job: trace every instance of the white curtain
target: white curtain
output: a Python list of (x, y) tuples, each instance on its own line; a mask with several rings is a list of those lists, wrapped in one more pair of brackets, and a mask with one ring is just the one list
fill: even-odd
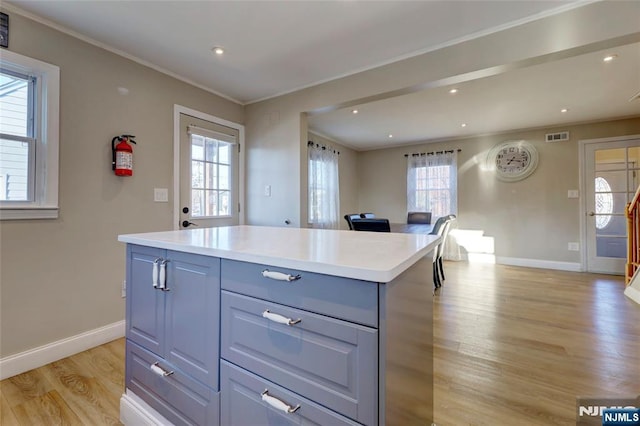
[(450, 214), (457, 214), (457, 151), (449, 151), (440, 153), (418, 154), (410, 154), (407, 158), (407, 211), (424, 211), (432, 213), (432, 224), (440, 217)]
[(338, 162), (339, 152), (327, 146), (309, 142), (308, 147), (309, 158), (308, 173), (308, 179), (309, 191), (308, 195), (309, 205), (309, 222), (315, 228), (336, 229), (340, 229), (340, 222), (339, 217), (340, 211), (339, 198), (339, 177)]

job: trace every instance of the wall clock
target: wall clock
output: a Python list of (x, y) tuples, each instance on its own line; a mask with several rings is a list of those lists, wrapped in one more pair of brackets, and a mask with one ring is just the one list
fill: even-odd
[(503, 181), (510, 182), (518, 181), (526, 178), (534, 172), (538, 163), (538, 153), (534, 146), (530, 143), (523, 140), (518, 141), (509, 141), (501, 143), (493, 147), (488, 153), (487, 160), (490, 170), (494, 170), (497, 178)]

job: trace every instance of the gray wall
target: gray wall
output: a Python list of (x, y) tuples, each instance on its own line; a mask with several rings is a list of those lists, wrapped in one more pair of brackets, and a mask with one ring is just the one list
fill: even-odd
[[(268, 225), (281, 225), (287, 218), (292, 220), (294, 226), (303, 226), (306, 222), (306, 188), (301, 183), (306, 175), (306, 149), (307, 125), (305, 113), (328, 107), (346, 107), (368, 101), (368, 97), (405, 89), (415, 85), (443, 85), (445, 81), (452, 82), (464, 74), (493, 67), (510, 66), (520, 61), (638, 32), (637, 16), (640, 11), (640, 2), (597, 2), (567, 12), (418, 56), (272, 99), (246, 106), (247, 146), (247, 222)], [(264, 184), (271, 184), (274, 196), (266, 200), (263, 195)]]
[[(640, 118), (535, 130), (463, 139), (433, 144), (426, 144), (358, 153), (359, 181), (358, 189), (360, 210), (369, 210), (394, 222), (406, 222), (406, 160), (403, 154), (448, 149), (463, 149), (458, 155), (458, 229), (483, 230), (485, 236), (494, 237), (496, 257), (501, 257), (569, 262), (580, 262), (580, 252), (567, 251), (567, 243), (580, 241), (579, 216), (579, 200), (567, 198), (567, 190), (580, 188), (578, 140), (640, 134)], [(533, 175), (519, 182), (507, 183), (497, 180), (493, 174), (483, 169), (481, 165), (491, 147), (501, 142), (522, 139), (531, 142), (539, 151), (539, 164)], [(545, 133), (569, 130), (571, 137), (570, 142), (544, 143)]]
[[(124, 316), (124, 301), (121, 297), (121, 284), (124, 277), (125, 248), (117, 239), (118, 234), (172, 229), (171, 203), (153, 203), (153, 187), (172, 188), (173, 146), (173, 104), (179, 104), (232, 121), (242, 123), (244, 119), (243, 107), (20, 16), (9, 12), (11, 23), (10, 50), (60, 67), (60, 218), (55, 220), (0, 221), (1, 268), (0, 332), (1, 338), (0, 357), (20, 352), (122, 320)], [(110, 168), (110, 141), (113, 136), (131, 132), (139, 143), (134, 148), (134, 176), (130, 178), (115, 177)], [(126, 87), (130, 91), (128, 96), (119, 95), (117, 87)]]

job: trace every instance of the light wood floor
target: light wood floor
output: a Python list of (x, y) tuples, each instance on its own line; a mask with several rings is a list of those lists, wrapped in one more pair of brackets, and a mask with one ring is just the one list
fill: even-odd
[[(447, 278), (434, 306), (435, 328), (435, 419), (438, 426), (477, 425), (530, 425), (575, 425), (576, 396), (613, 397), (636, 397), (640, 392), (640, 307), (623, 296), (623, 277), (563, 272), (492, 265), (445, 262)], [(124, 341), (121, 339), (0, 382), (0, 425), (118, 425), (119, 399), (123, 391)]]

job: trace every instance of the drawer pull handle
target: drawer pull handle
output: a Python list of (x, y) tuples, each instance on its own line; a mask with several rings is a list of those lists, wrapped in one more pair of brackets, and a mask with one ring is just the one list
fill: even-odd
[(292, 275), (279, 272), (271, 271), (267, 269), (266, 269), (262, 271), (263, 278), (264, 277), (269, 278), (274, 280), (283, 281), (287, 281), (289, 282), (299, 280), (301, 277), (301, 275)]
[(168, 371), (164, 369), (158, 365), (158, 362), (154, 362), (150, 367), (151, 371), (160, 376), (166, 377), (171, 375), (174, 374), (174, 371)]
[(166, 281), (166, 271), (167, 263), (170, 261), (166, 259), (162, 259), (160, 263), (159, 279), (157, 288), (161, 289), (163, 291), (171, 291), (167, 288)]
[(294, 320), (290, 319), (278, 314), (277, 314), (270, 312), (267, 308), (262, 314), (263, 317), (274, 322), (275, 322), (292, 326), (301, 322), (301, 318)]
[(152, 270), (152, 284), (154, 288), (158, 288), (159, 286), (158, 280), (159, 278), (159, 263), (164, 259), (160, 258), (158, 258), (154, 260)]
[(278, 399), (269, 395), (268, 394), (268, 389), (265, 389), (261, 394), (261, 399), (265, 402), (272, 406), (273, 408), (277, 409), (286, 413), (294, 413), (300, 408), (299, 404), (293, 407)]

